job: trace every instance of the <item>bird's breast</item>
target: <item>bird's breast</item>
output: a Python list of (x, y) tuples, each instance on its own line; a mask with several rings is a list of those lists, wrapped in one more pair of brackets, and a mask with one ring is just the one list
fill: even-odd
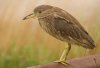
[(53, 24), (53, 20), (48, 18), (40, 18), (39, 20), (38, 18), (40, 26), (44, 29), (42, 30), (44, 30), (50, 34), (55, 32), (55, 29)]
[(39, 20), (39, 23), (43, 30), (47, 32), (49, 34), (58, 39), (63, 41), (64, 39), (61, 35), (59, 30), (58, 32), (55, 28), (54, 22), (52, 18), (51, 19), (47, 18), (42, 18), (37, 20)]

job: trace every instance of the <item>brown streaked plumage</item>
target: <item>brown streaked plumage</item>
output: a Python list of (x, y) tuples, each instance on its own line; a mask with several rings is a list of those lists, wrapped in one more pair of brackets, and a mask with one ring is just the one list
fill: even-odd
[[(95, 46), (94, 42), (90, 36), (87, 32), (74, 17), (70, 14), (62, 9), (60, 9), (60, 8), (48, 5), (41, 5), (39, 6), (34, 9), (34, 13), (37, 18), (38, 18), (40, 26), (44, 29), (42, 30), (44, 30), (51, 35), (56, 38), (62, 41), (64, 41), (68, 43), (69, 45), (68, 52), (64, 52), (66, 53), (66, 56), (64, 56), (65, 54), (62, 56), (64, 57), (61, 57), (60, 61), (63, 61), (61, 60), (65, 61), (66, 59), (66, 57), (69, 51), (71, 47), (71, 44), (76, 44), (80, 46), (82, 46), (89, 49), (93, 49)], [(34, 15), (32, 14), (31, 14), (27, 16), (23, 19), (27, 19), (28, 17)]]

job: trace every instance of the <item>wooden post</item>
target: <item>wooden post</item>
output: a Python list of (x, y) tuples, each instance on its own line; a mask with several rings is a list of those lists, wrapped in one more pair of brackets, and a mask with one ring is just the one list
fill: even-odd
[(80, 58), (76, 58), (74, 59), (68, 60), (68, 65), (66, 65), (66, 66), (59, 63), (54, 63), (54, 62), (47, 64), (35, 66), (29, 67), (27, 68), (100, 68), (100, 54), (98, 55), (94, 55)]

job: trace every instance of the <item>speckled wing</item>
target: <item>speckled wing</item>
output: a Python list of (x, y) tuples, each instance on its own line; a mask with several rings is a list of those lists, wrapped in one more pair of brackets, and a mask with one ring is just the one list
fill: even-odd
[[(66, 17), (63, 16), (58, 13), (55, 12), (53, 15), (55, 25), (54, 23), (54, 25), (56, 30), (59, 31), (60, 34), (64, 39), (69, 40), (70, 43), (74, 43), (82, 46), (86, 48), (93, 49), (95, 46), (94, 42), (90, 36), (78, 22), (73, 23), (75, 22), (71, 20), (75, 19), (74, 20), (76, 19), (72, 16), (71, 15), (69, 20), (69, 18), (67, 19), (68, 16)], [(65, 16), (67, 15), (65, 14), (64, 14)]]

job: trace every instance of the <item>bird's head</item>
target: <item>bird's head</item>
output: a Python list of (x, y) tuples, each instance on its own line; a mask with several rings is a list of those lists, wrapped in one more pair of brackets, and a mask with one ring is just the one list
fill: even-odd
[(47, 10), (53, 8), (53, 6), (47, 5), (41, 5), (37, 7), (36, 7), (33, 12), (33, 13), (30, 14), (23, 18), (23, 20), (29, 19), (32, 18), (37, 17), (42, 13)]

